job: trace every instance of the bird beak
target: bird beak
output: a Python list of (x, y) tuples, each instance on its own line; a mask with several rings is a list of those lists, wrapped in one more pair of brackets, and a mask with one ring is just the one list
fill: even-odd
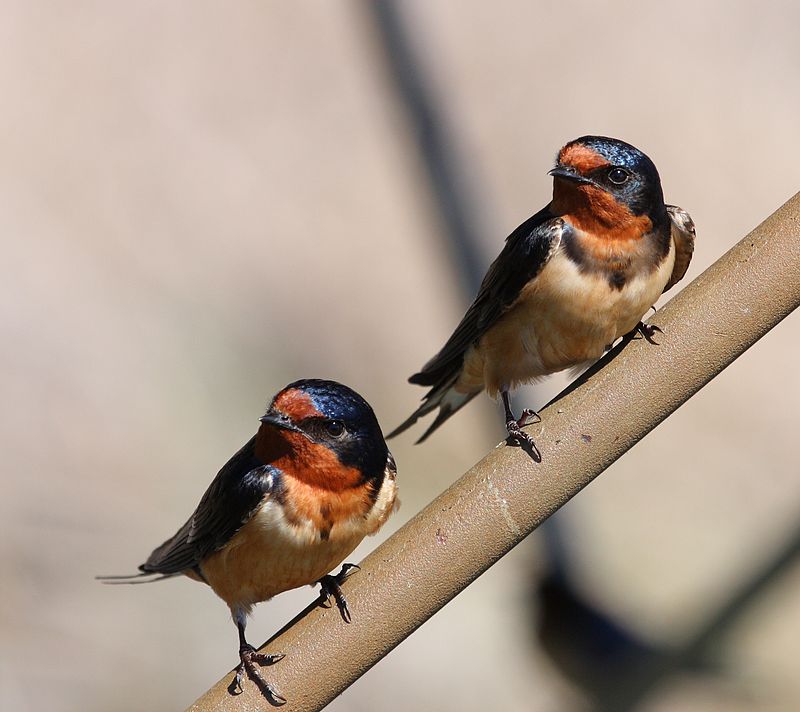
[(547, 173), (548, 175), (579, 184), (592, 184), (593, 182), (589, 179), (581, 175), (574, 168), (562, 165), (558, 165)]
[(274, 411), (269, 411), (259, 419), (263, 423), (286, 430), (300, 433), (305, 435), (304, 431), (298, 427), (286, 416)]

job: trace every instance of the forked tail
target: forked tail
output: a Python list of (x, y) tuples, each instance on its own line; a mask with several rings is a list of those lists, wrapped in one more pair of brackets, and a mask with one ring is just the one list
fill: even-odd
[(392, 438), (408, 429), (416, 423), (419, 418), (428, 414), (438, 407), (439, 411), (434, 420), (415, 444), (423, 443), (436, 429), (477, 395), (481, 391), (465, 394), (457, 393), (452, 387), (448, 386), (444, 388), (435, 388), (424, 397), (422, 405), (407, 419), (390, 433), (387, 435), (387, 439)]
[(140, 572), (142, 573), (127, 575), (97, 576), (94, 578), (105, 584), (111, 585), (130, 584), (139, 584), (150, 583), (170, 578), (181, 575), (181, 573), (158, 574), (155, 572)]

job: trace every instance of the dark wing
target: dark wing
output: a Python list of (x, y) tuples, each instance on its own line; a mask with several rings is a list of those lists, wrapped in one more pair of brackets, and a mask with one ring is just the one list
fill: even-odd
[(695, 240), (695, 226), (690, 214), (678, 206), (665, 205), (671, 224), (671, 234), (676, 250), (675, 262), (672, 274), (663, 291), (665, 292), (682, 279), (688, 268), (693, 253)]
[(420, 385), (439, 386), (451, 381), (461, 368), (465, 353), (509, 308), (517, 299), (523, 287), (538, 275), (560, 244), (563, 221), (549, 213), (549, 205), (519, 226), (509, 236), (501, 253), (492, 264), (483, 280), (476, 298), (455, 330), (442, 349), (420, 371), (409, 378), (409, 382)]
[(275, 468), (263, 464), (255, 455), (255, 438), (253, 438), (223, 466), (203, 496), (197, 508), (190, 518), (174, 536), (155, 549), (144, 564), (138, 568), (145, 573), (175, 574), (194, 568), (206, 557), (221, 548), (248, 520), (276, 485)]

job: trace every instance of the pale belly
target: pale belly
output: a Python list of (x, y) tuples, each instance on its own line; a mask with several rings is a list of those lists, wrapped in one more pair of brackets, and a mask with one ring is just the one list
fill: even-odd
[(312, 584), (337, 566), (363, 539), (364, 534), (351, 533), (347, 536), (331, 538), (326, 541), (308, 541), (301, 531), (286, 522), (274, 502), (268, 502), (243, 529), (238, 532), (226, 547), (203, 562), (202, 570), (210, 586), (229, 606), (247, 609), (254, 604), (296, 587)]
[(555, 255), (536, 279), (523, 290), (518, 301), (478, 343), (467, 352), (462, 375), (456, 389), (465, 392), (486, 388), (490, 395), (496, 395), (498, 391), (568, 368), (598, 359), (610, 344), (633, 329), (659, 297), (671, 273), (674, 262), (674, 250), (672, 250), (656, 272), (632, 279), (620, 290), (612, 288), (604, 277), (594, 274), (581, 274), (576, 265), (562, 253)]
[(310, 519), (288, 520), (282, 507), (275, 500), (267, 499), (258, 511), (224, 548), (202, 562), (201, 569), (209, 586), (233, 609), (241, 609), (248, 613), (252, 605), (290, 589), (313, 584), (338, 566), (367, 535), (374, 534), (386, 520), (396, 504), (396, 485), (393, 473), (386, 477), (374, 505), (366, 515), (356, 515), (334, 524), (326, 538), (322, 538)]

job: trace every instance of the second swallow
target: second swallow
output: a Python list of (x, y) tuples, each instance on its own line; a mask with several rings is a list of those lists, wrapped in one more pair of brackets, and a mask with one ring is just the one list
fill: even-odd
[(512, 439), (530, 448), (536, 459), (541, 459), (532, 437), (520, 428), (535, 411), (526, 410), (517, 418), (511, 410), (510, 391), (516, 386), (568, 368), (578, 367), (598, 359), (618, 338), (637, 330), (650, 341), (658, 327), (644, 324), (640, 320), (663, 293), (684, 277), (693, 252), (695, 232), (691, 217), (681, 208), (665, 204), (659, 174), (653, 162), (637, 148), (620, 140), (599, 136), (584, 136), (564, 145), (550, 174), (553, 178), (553, 201), (514, 230), (483, 280), (476, 298), (442, 349), (408, 380), (412, 383), (431, 387), (419, 408), (387, 437), (392, 437), (412, 426), (419, 418), (438, 408), (437, 416), (418, 442), (422, 441), (481, 391), (503, 400), (506, 430)]

